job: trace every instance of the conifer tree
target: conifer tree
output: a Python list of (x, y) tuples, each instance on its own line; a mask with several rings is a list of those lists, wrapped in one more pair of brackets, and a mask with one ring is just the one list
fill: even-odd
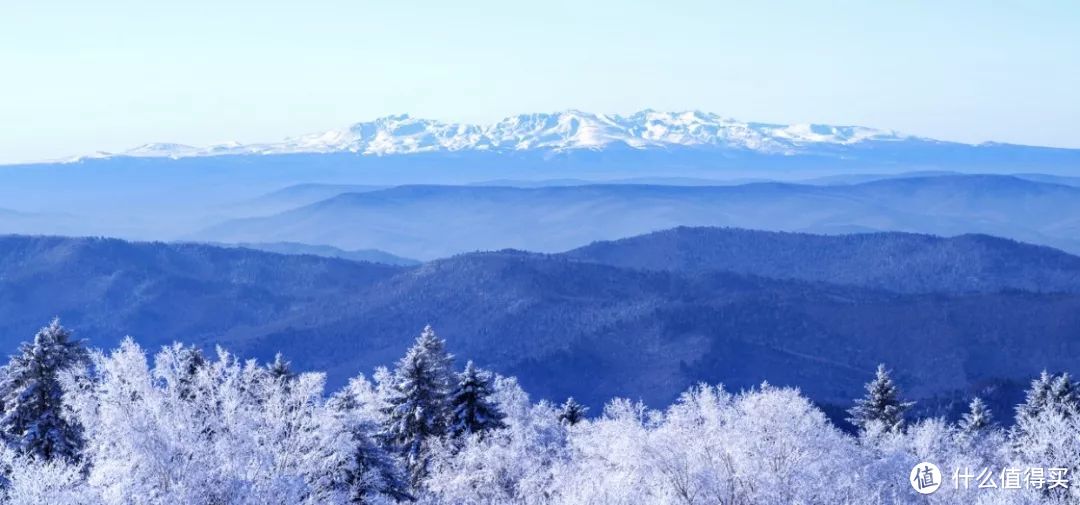
[(866, 384), (866, 397), (856, 400), (855, 405), (848, 412), (851, 417), (847, 420), (863, 431), (873, 423), (879, 423), (886, 431), (895, 432), (903, 432), (905, 421), (905, 413), (913, 403), (900, 401), (900, 393), (884, 364), (879, 364), (874, 380)]
[(1017, 423), (1034, 420), (1045, 412), (1052, 412), (1065, 418), (1069, 418), (1080, 414), (1080, 394), (1068, 373), (1064, 373), (1058, 376), (1051, 374), (1044, 370), (1039, 377), (1032, 381), (1030, 388), (1026, 391), (1025, 402), (1016, 407), (1016, 417)]
[(450, 418), (448, 422), (449, 436), (456, 438), (476, 434), (482, 434), (491, 430), (505, 428), (505, 415), (492, 400), (494, 390), (490, 374), (476, 367), (470, 359), (463, 372), (458, 376), (458, 381), (449, 398), (449, 412)]
[(347, 389), (331, 397), (328, 405), (340, 419), (348, 434), (352, 444), (352, 454), (343, 470), (344, 485), (348, 488), (349, 503), (362, 503), (377, 502), (377, 497), (388, 497), (398, 501), (409, 501), (415, 498), (409, 493), (409, 483), (397, 460), (374, 440), (379, 426), (363, 416), (359, 402)]
[(445, 352), (445, 343), (435, 335), (429, 325), (402, 359), (398, 363), (385, 410), (386, 422), (382, 432), (383, 441), (404, 458), (413, 485), (417, 484), (426, 476), (432, 442), (446, 433), (447, 407), (447, 396), (449, 392), (452, 357)]
[(1060, 422), (1066, 422), (1080, 414), (1080, 396), (1068, 373), (1057, 375), (1051, 374), (1044, 370), (1039, 377), (1033, 380), (1030, 387), (1026, 392), (1025, 401), (1016, 408), (1016, 421), (1009, 432), (1012, 449), (1022, 452), (1036, 451), (1046, 437), (1045, 428)]
[(82, 427), (66, 416), (62, 389), (59, 377), (61, 372), (87, 361), (89, 355), (81, 342), (73, 339), (71, 333), (61, 325), (59, 319), (54, 319), (49, 325), (39, 330), (32, 341), (22, 344), (19, 351), (4, 368), (0, 382), (0, 397), (3, 407), (3, 414), (0, 418), (0, 437), (17, 452), (44, 460), (60, 459), (69, 462), (77, 461), (83, 442)]
[(589, 408), (577, 402), (573, 397), (569, 397), (562, 406), (557, 418), (562, 422), (572, 426), (583, 420), (588, 409)]
[(196, 394), (195, 383), (195, 377), (199, 370), (207, 364), (206, 358), (198, 347), (194, 346), (186, 346), (182, 344), (176, 344), (177, 352), (180, 363), (180, 375), (177, 382), (178, 394), (181, 399), (190, 400), (194, 398)]
[(1067, 418), (1080, 414), (1080, 393), (1077, 392), (1076, 385), (1071, 381), (1071, 377), (1066, 371), (1053, 380), (1050, 386), (1049, 393), (1049, 405)]
[(1030, 387), (1025, 393), (1025, 401), (1016, 407), (1016, 417), (1018, 423), (1022, 421), (1036, 418), (1046, 409), (1050, 402), (1051, 394), (1051, 389), (1054, 377), (1044, 370), (1039, 377), (1033, 380)]
[(991, 411), (981, 399), (977, 397), (969, 403), (969, 412), (963, 414), (959, 424), (960, 429), (966, 433), (972, 434), (986, 429), (992, 425), (993, 421)]
[(291, 370), (291, 362), (284, 359), (283, 354), (279, 352), (275, 354), (275, 360), (265, 366), (272, 380), (278, 381), (287, 382), (295, 377), (295, 373)]

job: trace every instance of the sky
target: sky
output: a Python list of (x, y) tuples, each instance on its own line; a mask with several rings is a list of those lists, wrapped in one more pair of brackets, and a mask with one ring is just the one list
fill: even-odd
[(1080, 1), (827, 2), (617, 1), (613, 0), (523, 2), (491, 1), (429, 2), (414, 0), (202, 1), (38, 0), (0, 5), (0, 163), (52, 159), (98, 151), (121, 151), (148, 142), (210, 143), (272, 141), (399, 113), (448, 121), (491, 122), (512, 114), (576, 109), (607, 113), (630, 113), (642, 109), (707, 111), (747, 121), (862, 125), (963, 142), (993, 141), (1080, 148)]

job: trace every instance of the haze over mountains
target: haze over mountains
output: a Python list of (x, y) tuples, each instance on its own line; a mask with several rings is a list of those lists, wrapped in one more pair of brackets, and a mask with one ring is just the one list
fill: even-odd
[[(826, 233), (887, 230), (952, 234), (982, 232), (1078, 251), (1076, 224), (1068, 219), (1075, 199), (1057, 186), (1076, 186), (1080, 150), (988, 143), (973, 145), (915, 137), (884, 129), (823, 125), (780, 125), (739, 121), (704, 112), (661, 112), (648, 110), (624, 116), (573, 111), (517, 115), (485, 126), (392, 116), (333, 131), (259, 145), (226, 144), (205, 148), (155, 143), (123, 153), (80, 158), (76, 161), (2, 166), (0, 172), (0, 233), (99, 235), (142, 240), (202, 240), (262, 243), (294, 242), (345, 249), (378, 249), (403, 256), (430, 259), (455, 253), (505, 247), (556, 251), (681, 225), (718, 225)], [(516, 218), (551, 237), (547, 244), (521, 237), (525, 226), (516, 226), (493, 241), (484, 230), (511, 229)], [(433, 234), (426, 227), (452, 216), (462, 220)], [(1046, 198), (1030, 212), (1012, 198), (1019, 193), (1022, 200)], [(975, 174), (1022, 174), (1009, 179), (963, 179)], [(430, 209), (435, 219), (415, 219), (420, 208)], [(399, 186), (470, 186), (474, 188), (399, 188)], [(1066, 199), (1064, 212), (1042, 212)], [(730, 189), (693, 189), (674, 186), (726, 186)], [(477, 223), (479, 227), (458, 234), (465, 223)], [(326, 216), (326, 209), (342, 210), (342, 216)], [(612, 220), (621, 215), (633, 216), (625, 222)]]
[(281, 350), (301, 368), (328, 369), (332, 385), (397, 358), (423, 324), (433, 323), (457, 354), (517, 377), (541, 398), (559, 399), (572, 394), (595, 405), (617, 394), (662, 403), (697, 381), (722, 382), (735, 389), (763, 381), (800, 386), (814, 400), (839, 406), (856, 396), (879, 360), (890, 363), (913, 398), (923, 398), (1025, 379), (1043, 369), (1080, 370), (1080, 258), (1051, 249), (983, 236), (966, 236), (951, 239), (892, 233), (829, 237), (708, 228), (683, 228), (552, 255), (512, 251), (467, 254), (410, 267), (191, 244), (133, 243), (116, 240), (8, 236), (0, 240), (0, 343), (10, 350), (55, 314), (95, 345), (110, 346), (129, 333), (149, 348), (179, 340), (208, 345), (220, 343), (241, 354), (267, 359)]
[[(966, 145), (858, 127), (768, 125), (738, 122), (711, 114), (643, 112), (624, 117), (573, 112), (516, 116), (492, 125), (461, 125), (396, 116), (279, 143), (201, 148), (161, 144), (73, 161), (0, 167), (0, 233), (114, 237), (174, 243), (22, 236), (0, 238), (0, 343), (12, 348), (55, 314), (103, 347), (130, 333), (149, 346), (181, 340), (210, 345), (220, 342), (243, 354), (267, 359), (280, 349), (303, 368), (329, 370), (332, 383), (395, 360), (419, 329), (431, 322), (450, 340), (455, 352), (504, 373), (518, 375), (530, 391), (553, 400), (572, 394), (595, 405), (617, 394), (663, 403), (696, 381), (723, 382), (736, 389), (767, 381), (800, 386), (816, 401), (839, 405), (856, 396), (879, 360), (894, 366), (913, 395), (924, 398), (1021, 381), (1044, 368), (1078, 370), (1080, 309), (1080, 150), (994, 144)], [(720, 226), (795, 233), (710, 228)]]
[(665, 186), (642, 184), (561, 186), (531, 188), (472, 186), (402, 186), (382, 190), (344, 193), (325, 200), (268, 216), (226, 221), (187, 236), (192, 239), (222, 242), (289, 241), (331, 245), (345, 249), (376, 248), (424, 261), (470, 251), (512, 248), (544, 252), (556, 252), (582, 246), (594, 240), (616, 239), (677, 226), (732, 226), (769, 230), (839, 233), (878, 231), (906, 231), (948, 235), (986, 233), (1080, 252), (1080, 188), (1007, 176), (973, 175), (945, 175), (929, 177), (891, 178), (850, 185), (821, 185), (758, 183), (728, 186)]

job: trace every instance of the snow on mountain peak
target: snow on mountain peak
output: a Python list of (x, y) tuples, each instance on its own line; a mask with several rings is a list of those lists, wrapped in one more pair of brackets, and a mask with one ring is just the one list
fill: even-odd
[(392, 155), (430, 152), (476, 150), (495, 151), (601, 149), (615, 145), (639, 149), (682, 147), (704, 149), (744, 150), (778, 154), (795, 154), (814, 144), (846, 145), (866, 141), (900, 140), (910, 138), (892, 131), (853, 126), (835, 126), (811, 124), (784, 125), (742, 122), (703, 111), (662, 112), (648, 109), (627, 116), (590, 113), (576, 110), (552, 113), (519, 114), (488, 125), (443, 122), (413, 117), (406, 114), (386, 116), (340, 129), (290, 138), (278, 143), (253, 144), (227, 143), (200, 148), (179, 144), (159, 143), (140, 146), (123, 153), (127, 156), (185, 157), (230, 154), (265, 154), (349, 152), (367, 155)]

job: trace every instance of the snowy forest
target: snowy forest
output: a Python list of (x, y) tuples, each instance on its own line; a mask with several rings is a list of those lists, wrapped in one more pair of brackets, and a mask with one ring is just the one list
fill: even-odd
[[(1080, 503), (1080, 495), (1066, 481), (1080, 465), (1080, 394), (1068, 375), (1044, 373), (1033, 380), (1024, 403), (1013, 412), (991, 413), (979, 398), (971, 398), (970, 411), (955, 425), (939, 418), (911, 419), (903, 393), (884, 365), (868, 376), (865, 397), (853, 399), (849, 414), (855, 433), (840, 429), (796, 389), (762, 385), (747, 391), (728, 391), (719, 385), (701, 384), (686, 391), (672, 405), (659, 409), (627, 399), (614, 398), (598, 413), (568, 398), (559, 404), (532, 400), (513, 377), (502, 377), (450, 355), (445, 342), (428, 326), (394, 367), (377, 369), (370, 378), (359, 374), (340, 391), (325, 391), (323, 374), (295, 372), (283, 356), (266, 365), (219, 350), (213, 355), (180, 343), (151, 351), (128, 339), (109, 352), (90, 349), (55, 320), (17, 350), (0, 374), (1, 498), (7, 504), (335, 504), (360, 503), (477, 504), (873, 504), (918, 503), (981, 504)], [(909, 471), (923, 460), (940, 466), (944, 481), (936, 493), (920, 497), (909, 482)], [(1007, 469), (1028, 469), (1015, 488), (1006, 484)], [(985, 486), (984, 471), (996, 486)]]

